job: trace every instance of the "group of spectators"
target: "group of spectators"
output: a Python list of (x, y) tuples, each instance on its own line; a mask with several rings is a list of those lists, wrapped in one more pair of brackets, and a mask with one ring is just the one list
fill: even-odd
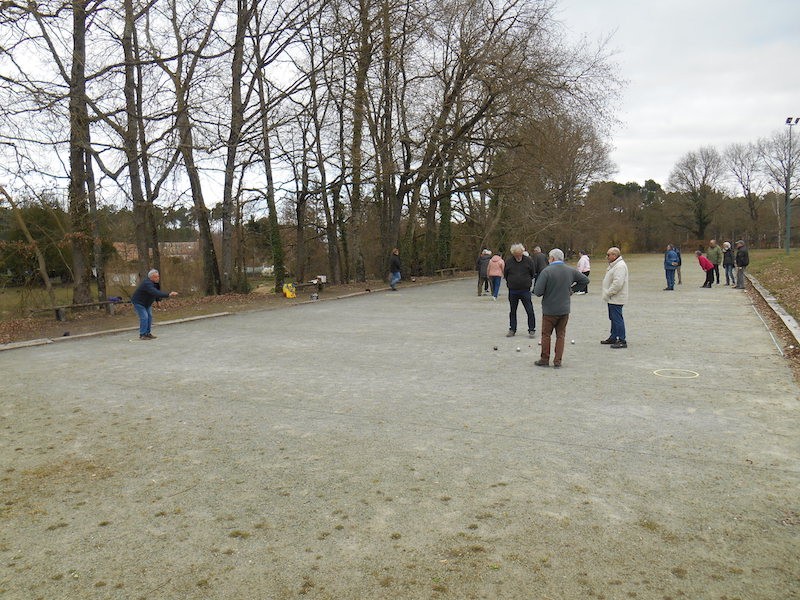
[[(478, 282), (478, 296), (491, 292), (492, 301), (497, 299), (502, 278), (506, 279), (510, 309), (508, 337), (515, 337), (518, 328), (517, 314), (519, 303), (523, 305), (527, 315), (527, 330), (529, 338), (535, 337), (536, 319), (532, 301), (532, 295), (542, 298), (541, 354), (535, 365), (545, 367), (550, 366), (552, 334), (555, 330), (556, 338), (552, 366), (561, 367), (566, 337), (566, 328), (569, 318), (572, 294), (582, 295), (588, 293), (590, 262), (588, 252), (583, 250), (576, 269), (564, 263), (564, 252), (558, 248), (551, 250), (546, 257), (538, 245), (530, 256), (521, 243), (514, 243), (510, 249), (510, 257), (506, 260), (487, 249), (483, 250), (477, 260)], [(599, 342), (615, 349), (627, 348), (625, 326), (622, 312), (628, 296), (628, 270), (619, 248), (613, 247), (607, 251), (608, 267), (602, 283), (602, 296), (607, 305), (611, 329), (609, 337)]]
[[(725, 285), (738, 289), (745, 289), (745, 272), (749, 262), (749, 252), (743, 240), (736, 241), (734, 250), (730, 242), (726, 241), (720, 247), (715, 239), (711, 239), (705, 253), (701, 250), (694, 251), (701, 269), (705, 272), (705, 281), (701, 287), (710, 288), (715, 284), (720, 286), (720, 265), (725, 269)], [(681, 258), (679, 249), (672, 244), (668, 244), (665, 251), (664, 260), (664, 266), (667, 285), (663, 291), (674, 291), (676, 272), (678, 275), (678, 282), (680, 285), (680, 274)]]

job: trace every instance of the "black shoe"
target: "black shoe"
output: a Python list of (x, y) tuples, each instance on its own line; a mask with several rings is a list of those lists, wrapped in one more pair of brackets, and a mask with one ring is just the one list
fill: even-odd
[(544, 361), (540, 359), (534, 362), (534, 365), (542, 367), (549, 367), (549, 362), (545, 361)]
[(558, 364), (554, 363), (553, 366), (553, 368), (561, 368), (562, 365), (559, 362)]
[(506, 337), (514, 337), (515, 335), (515, 331), (511, 330), (510, 329), (506, 335)]
[(627, 348), (627, 344), (626, 341), (622, 340), (618, 340), (618, 341), (610, 346), (614, 349)]
[(606, 345), (614, 344), (618, 341), (614, 338), (611, 338), (610, 336), (610, 338), (603, 340), (600, 341), (601, 344)]

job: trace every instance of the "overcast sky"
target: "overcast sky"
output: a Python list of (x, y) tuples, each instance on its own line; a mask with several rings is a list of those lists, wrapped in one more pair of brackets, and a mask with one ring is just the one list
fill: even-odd
[(730, 143), (756, 141), (778, 130), (785, 131), (785, 117), (800, 115), (800, 4), (795, 0), (684, 0), (662, 1), (634, 0), (559, 0), (555, 12), (572, 36), (588, 35), (591, 40), (612, 35), (610, 46), (614, 51), (620, 77), (628, 82), (619, 102), (617, 117), (623, 122), (614, 133), (612, 158), (619, 168), (613, 179), (619, 182), (635, 181), (641, 184), (651, 178), (665, 187), (672, 167), (684, 154), (710, 144), (721, 151)]

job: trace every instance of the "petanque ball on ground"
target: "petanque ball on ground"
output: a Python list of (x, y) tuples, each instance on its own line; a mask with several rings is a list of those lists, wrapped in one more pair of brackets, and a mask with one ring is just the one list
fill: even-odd
[(519, 347), (517, 347), (516, 350), (517, 352), (521, 352), (521, 348)]
[(575, 344), (575, 340), (571, 340), (571, 344)]

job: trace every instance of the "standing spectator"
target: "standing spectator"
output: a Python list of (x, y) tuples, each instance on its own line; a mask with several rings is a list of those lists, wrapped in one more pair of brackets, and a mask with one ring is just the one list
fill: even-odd
[(725, 272), (726, 286), (735, 286), (735, 277), (734, 273), (735, 261), (734, 252), (729, 241), (725, 241), (722, 246), (723, 250), (723, 265)]
[(534, 261), (529, 257), (523, 255), (525, 248), (521, 243), (516, 243), (511, 246), (512, 257), (505, 263), (504, 274), (508, 287), (510, 308), (509, 321), (509, 330), (506, 337), (514, 337), (517, 327), (517, 308), (521, 300), (527, 314), (528, 330), (529, 337), (533, 338), (535, 333), (535, 315), (532, 303), (531, 291), (535, 270)]
[(719, 285), (720, 281), (720, 277), (719, 268), (723, 261), (723, 251), (718, 245), (716, 239), (711, 239), (709, 242), (709, 247), (706, 253), (707, 257), (713, 266), (713, 272), (716, 280), (716, 284)]
[(151, 333), (152, 321), (152, 303), (158, 299), (163, 299), (177, 296), (178, 292), (174, 291), (168, 292), (163, 292), (159, 289), (160, 275), (158, 270), (153, 269), (148, 272), (147, 276), (139, 285), (132, 295), (131, 300), (133, 307), (139, 318), (140, 323), (139, 330), (139, 340), (152, 340), (157, 338)]
[(612, 246), (607, 252), (608, 267), (602, 283), (602, 300), (608, 304), (608, 313), (611, 324), (610, 337), (600, 342), (602, 344), (609, 344), (613, 349), (627, 348), (626, 335), (623, 313), (623, 305), (628, 301), (628, 267), (622, 258), (620, 249)]
[(588, 294), (588, 278), (590, 274), (590, 259), (587, 251), (585, 250), (579, 251), (580, 255), (576, 269), (587, 278), (587, 282), (577, 284), (575, 292), (577, 295)]
[(476, 267), (475, 267), (479, 274), (478, 279), (478, 286), (477, 290), (478, 296), (482, 296), (485, 293), (489, 293), (489, 281), (487, 271), (488, 264), (492, 255), (491, 250), (485, 248), (481, 253), (476, 262)]
[(542, 327), (540, 360), (535, 361), (535, 365), (545, 367), (549, 366), (550, 356), (551, 336), (554, 329), (556, 333), (556, 339), (553, 366), (557, 368), (561, 367), (565, 341), (565, 332), (569, 318), (571, 289), (573, 284), (584, 286), (589, 283), (589, 278), (577, 269), (567, 266), (564, 262), (564, 253), (559, 249), (554, 249), (549, 252), (549, 267), (537, 278), (534, 288), (534, 294), (538, 297), (542, 297)]
[(681, 270), (682, 260), (680, 248), (677, 246), (673, 246), (678, 258), (677, 261), (677, 265), (675, 273), (678, 286), (682, 284), (681, 274)]
[(667, 286), (663, 291), (673, 291), (675, 283), (675, 272), (678, 266), (678, 256), (672, 244), (668, 244), (666, 248), (664, 262), (664, 266)]
[(491, 282), (492, 296), (493, 301), (497, 300), (505, 266), (505, 262), (499, 255), (495, 254), (491, 258), (487, 266), (487, 274)]
[(390, 257), (390, 287), (392, 291), (398, 291), (396, 286), (401, 279), (401, 263), (399, 255), (399, 248), (394, 248)]
[(538, 277), (541, 272), (548, 266), (548, 259), (542, 251), (540, 246), (536, 246), (533, 250), (533, 256), (531, 257), (534, 263), (534, 279)]
[(695, 254), (702, 269), (705, 273), (705, 283), (700, 287), (707, 288), (711, 288), (714, 281), (714, 264), (698, 249)]
[(736, 248), (735, 263), (736, 263), (737, 271), (736, 275), (737, 277), (735, 289), (745, 289), (745, 272), (746, 268), (749, 264), (749, 252), (744, 241), (740, 240), (735, 243)]

